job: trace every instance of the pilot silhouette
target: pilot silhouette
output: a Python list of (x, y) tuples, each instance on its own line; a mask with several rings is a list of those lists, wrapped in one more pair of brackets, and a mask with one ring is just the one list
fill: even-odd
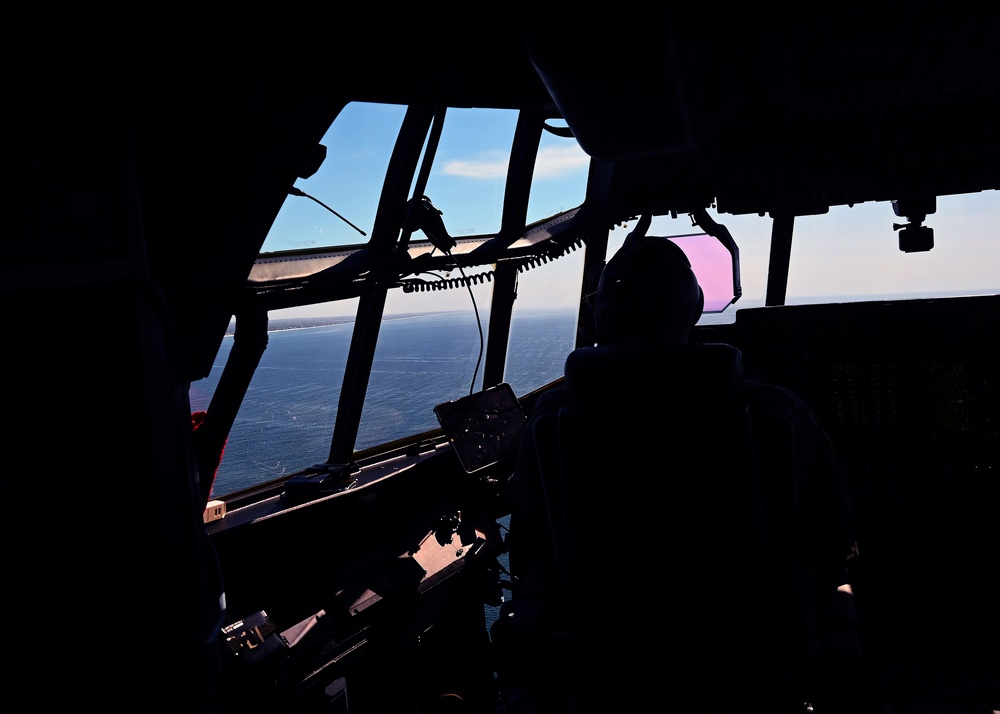
[(686, 343), (691, 329), (701, 317), (704, 305), (704, 296), (687, 256), (677, 244), (665, 238), (645, 236), (652, 216), (644, 216), (603, 270), (597, 290), (586, 298), (594, 311), (594, 339), (596, 343), (616, 345), (629, 348), (653, 348), (664, 345)]
[[(813, 584), (800, 636), (820, 653), (808, 675), (810, 692), (827, 704), (827, 711), (853, 707), (861, 695), (860, 648), (850, 584), (850, 569), (857, 552), (846, 474), (832, 443), (806, 403), (786, 388), (743, 378), (742, 395), (759, 431), (776, 422), (794, 425), (795, 474), (762, 473), (761, 492), (783, 504), (792, 503), (797, 513), (782, 512), (784, 505), (764, 504), (766, 518), (782, 522), (772, 530), (788, 536), (795, 524), (803, 524), (803, 532), (790, 536), (803, 544), (802, 562), (785, 563), (789, 581), (802, 578), (791, 571), (805, 572)], [(546, 501), (546, 479), (539, 466), (539, 448), (532, 425), (538, 420), (558, 413), (561, 408), (588, 399), (570, 388), (569, 380), (539, 396), (524, 434), (517, 466), (510, 482), (511, 521), (508, 541), (513, 594), (493, 629), (500, 656), (500, 678), (513, 711), (570, 711), (569, 674), (564, 670), (565, 652), (559, 652), (564, 604), (557, 543), (553, 544), (552, 505)], [(586, 298), (594, 313), (593, 339), (599, 349), (639, 352), (686, 344), (704, 309), (704, 295), (687, 257), (678, 245), (666, 238), (646, 235), (652, 217), (644, 216), (603, 270), (597, 290)], [(788, 551), (784, 544), (776, 543), (774, 553)], [(766, 459), (760, 470), (769, 471)]]

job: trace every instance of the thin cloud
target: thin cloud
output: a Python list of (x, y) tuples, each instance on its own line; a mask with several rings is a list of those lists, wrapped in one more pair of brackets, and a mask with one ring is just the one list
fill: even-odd
[(534, 176), (538, 179), (553, 179), (560, 178), (589, 167), (590, 157), (577, 146), (571, 146), (542, 148), (537, 157)]
[[(571, 147), (551, 147), (540, 150), (536, 160), (535, 179), (558, 179), (588, 167), (590, 158), (578, 146)], [(505, 156), (475, 161), (448, 161), (443, 168), (443, 174), (478, 179), (489, 179), (502, 178), (507, 175), (509, 157)]]
[(491, 157), (476, 161), (453, 160), (446, 163), (443, 168), (443, 173), (447, 175), (478, 179), (491, 179), (506, 177), (509, 160), (509, 156), (505, 154), (501, 156)]

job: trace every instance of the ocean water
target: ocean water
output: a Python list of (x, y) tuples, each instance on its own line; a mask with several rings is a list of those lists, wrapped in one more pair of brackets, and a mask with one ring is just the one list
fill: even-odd
[[(213, 487), (213, 496), (220, 496), (286, 475), (327, 460), (354, 322), (330, 320), (272, 321), (269, 326), (268, 344), (234, 424)], [(481, 389), (480, 333), (473, 313), (451, 312), (393, 317), (382, 325), (356, 448), (364, 448), (438, 427), (433, 405), (469, 394), (476, 374), (475, 390)], [(513, 321), (505, 379), (519, 397), (561, 375), (567, 353), (573, 349), (576, 328), (573, 310), (518, 311)], [(223, 342), (210, 375), (192, 385), (190, 395), (192, 410), (207, 409), (234, 341), (230, 335)], [(484, 341), (488, 324), (483, 325)]]

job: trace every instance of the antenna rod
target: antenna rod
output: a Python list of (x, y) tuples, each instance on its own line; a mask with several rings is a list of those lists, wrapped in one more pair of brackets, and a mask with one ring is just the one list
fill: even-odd
[(291, 195), (309, 198), (325, 208), (357, 231), (363, 236), (366, 236), (366, 233), (345, 218), (340, 214), (322, 202), (294, 186), (289, 189), (288, 193)]

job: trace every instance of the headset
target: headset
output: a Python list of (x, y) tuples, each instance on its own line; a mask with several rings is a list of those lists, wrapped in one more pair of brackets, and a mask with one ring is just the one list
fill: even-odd
[(594, 325), (598, 342), (628, 335), (633, 335), (659, 311), (664, 315), (666, 310), (676, 307), (666, 303), (685, 300), (691, 296), (683, 294), (686, 282), (692, 283), (697, 292), (693, 300), (691, 326), (695, 325), (702, 315), (704, 307), (704, 295), (685, 253), (677, 244), (664, 237), (632, 234), (606, 265), (599, 282), (594, 305)]

